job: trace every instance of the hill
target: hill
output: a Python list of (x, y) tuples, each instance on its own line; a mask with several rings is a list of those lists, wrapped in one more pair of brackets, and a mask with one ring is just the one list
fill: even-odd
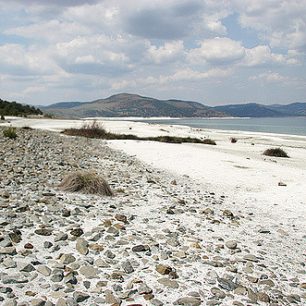
[(265, 105), (253, 103), (249, 103), (247, 104), (236, 104), (219, 106), (212, 108), (218, 111), (223, 112), (231, 116), (236, 117), (277, 117), (298, 116), (306, 116), (306, 103), (294, 103), (286, 105), (281, 105), (277, 104), (273, 105)]
[(44, 112), (67, 117), (219, 117), (226, 115), (200, 103), (191, 101), (173, 100), (160, 100), (148, 97), (144, 97), (139, 95), (123, 93), (121, 94), (114, 95), (104, 99), (100, 99), (90, 102), (65, 102), (53, 104), (43, 108)]
[(290, 114), (294, 116), (306, 116), (306, 103), (299, 102), (295, 102), (297, 103), (294, 103), (286, 105), (280, 105), (278, 104), (269, 106), (270, 108), (282, 113), (283, 114)]
[(37, 115), (41, 115), (43, 114), (41, 110), (33, 106), (25, 105), (15, 102), (10, 102), (0, 99), (0, 115), (7, 116), (20, 116)]

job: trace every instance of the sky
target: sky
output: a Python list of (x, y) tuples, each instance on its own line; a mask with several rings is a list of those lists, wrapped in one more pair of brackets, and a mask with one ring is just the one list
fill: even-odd
[(123, 92), (132, 93), (163, 99), (181, 99), (200, 102), (207, 105), (237, 104), (251, 102), (267, 104), (301, 102), (306, 102), (306, 0), (119, 0), (0, 0), (0, 98), (35, 105), (46, 105), (61, 101), (90, 101)]

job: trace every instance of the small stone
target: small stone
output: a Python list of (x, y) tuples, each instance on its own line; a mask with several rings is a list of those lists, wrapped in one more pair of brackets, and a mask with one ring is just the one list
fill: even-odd
[(22, 274), (20, 273), (15, 273), (17, 274), (7, 275), (3, 275), (1, 278), (3, 284), (11, 284), (24, 283), (28, 283), (29, 281), (29, 279)]
[(229, 240), (231, 241), (227, 241), (225, 244), (227, 248), (232, 249), (236, 249), (237, 247), (237, 242), (233, 240)]
[(172, 268), (169, 266), (164, 265), (162, 264), (158, 264), (156, 267), (156, 271), (161, 274), (163, 275), (170, 274), (168, 273), (172, 272)]
[(80, 228), (74, 228), (76, 229), (72, 229), (70, 232), (71, 235), (77, 237), (79, 237), (84, 234), (84, 231)]
[(165, 286), (170, 288), (175, 289), (179, 288), (179, 285), (177, 281), (171, 280), (167, 278), (163, 278), (156, 280), (161, 284)]
[(178, 305), (191, 306), (197, 306), (201, 305), (202, 301), (198, 298), (192, 297), (182, 297), (184, 298), (180, 298), (174, 302), (174, 305)]
[(262, 292), (258, 292), (257, 295), (258, 300), (262, 302), (268, 303), (270, 302), (270, 298), (269, 297), (266, 293)]
[(44, 265), (42, 265), (37, 268), (37, 272), (38, 272), (45, 276), (50, 276), (51, 272), (51, 269), (48, 267)]
[(287, 186), (287, 184), (281, 181), (278, 183), (278, 186), (285, 186), (283, 187)]
[(153, 292), (153, 290), (145, 284), (141, 284), (139, 288), (138, 289), (138, 293), (142, 295), (145, 294), (149, 294)]
[(30, 243), (26, 243), (24, 246), (25, 249), (32, 249), (35, 247)]
[(16, 249), (15, 247), (1, 247), (0, 250), (0, 255), (15, 255), (17, 254)]
[(37, 298), (39, 299), (32, 299), (31, 301), (31, 305), (34, 306), (44, 306), (46, 302), (47, 301)]
[(46, 236), (51, 236), (52, 234), (52, 230), (50, 229), (44, 228), (40, 228), (42, 229), (38, 229), (34, 231), (37, 235)]
[(134, 272), (134, 269), (130, 262), (131, 261), (127, 261), (123, 262), (121, 266), (122, 266), (123, 270), (127, 273), (129, 273), (129, 274)]
[(220, 287), (225, 290), (230, 291), (231, 291), (237, 288), (238, 286), (237, 284), (230, 280), (223, 278), (219, 278), (217, 279)]
[(262, 228), (258, 230), (258, 232), (263, 234), (267, 234), (271, 233), (270, 230), (269, 230), (265, 228)]
[(132, 247), (132, 251), (135, 252), (144, 252), (150, 250), (150, 247), (147, 245), (139, 245)]
[(127, 223), (127, 217), (125, 215), (121, 214), (116, 214), (115, 217), (116, 220), (124, 223)]
[(80, 268), (80, 273), (85, 276), (85, 277), (90, 279), (93, 278), (97, 277), (98, 269), (90, 266), (84, 266)]
[(234, 214), (229, 210), (224, 210), (223, 212), (223, 216), (228, 217), (226, 218), (233, 219), (234, 218)]
[(248, 261), (254, 262), (258, 262), (259, 260), (256, 256), (251, 254), (248, 254), (243, 257), (243, 258)]
[(25, 265), (22, 269), (19, 270), (22, 272), (31, 272), (35, 270), (34, 266), (30, 264)]
[(71, 211), (67, 209), (63, 209), (62, 212), (62, 216), (65, 217), (69, 217), (71, 215)]
[(68, 264), (72, 263), (76, 261), (76, 258), (71, 254), (63, 254), (60, 258), (60, 262), (63, 264)]
[(65, 233), (61, 232), (59, 233), (54, 237), (54, 241), (56, 242), (60, 241), (64, 241), (68, 239), (68, 235)]
[(49, 241), (45, 241), (44, 244), (44, 248), (46, 248), (47, 249), (52, 247), (54, 245)]
[(88, 299), (90, 296), (87, 294), (79, 291), (75, 291), (73, 294), (73, 298), (76, 303), (80, 303)]
[(88, 248), (88, 242), (83, 238), (78, 238), (76, 242), (76, 249), (79, 253), (83, 255), (87, 255), (89, 251)]

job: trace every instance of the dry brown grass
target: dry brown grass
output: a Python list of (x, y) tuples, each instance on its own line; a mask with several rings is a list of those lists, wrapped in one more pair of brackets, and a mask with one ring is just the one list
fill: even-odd
[(113, 192), (105, 179), (94, 172), (86, 171), (88, 172), (83, 172), (79, 171), (68, 175), (64, 178), (62, 182), (59, 186), (60, 189), (67, 192), (78, 192), (88, 194), (97, 194), (103, 196), (112, 196)]
[(117, 134), (106, 131), (103, 126), (98, 123), (95, 119), (92, 123), (86, 123), (80, 128), (75, 128), (65, 129), (62, 133), (66, 135), (73, 136), (80, 136), (88, 138), (93, 138), (109, 140), (135, 140), (150, 141), (154, 141), (170, 143), (178, 143), (176, 144), (185, 143), (196, 143), (212, 145), (216, 145), (215, 141), (211, 139), (204, 139), (204, 140), (196, 138), (188, 137), (165, 136), (149, 137), (139, 137), (135, 135), (129, 134)]
[(283, 150), (280, 148), (271, 148), (266, 150), (265, 150), (263, 154), (263, 155), (277, 157), (289, 158), (288, 154)]

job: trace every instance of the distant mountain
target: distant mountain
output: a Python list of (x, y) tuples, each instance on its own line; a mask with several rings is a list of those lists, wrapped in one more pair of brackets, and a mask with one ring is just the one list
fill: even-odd
[(286, 105), (268, 105), (270, 106), (260, 104), (252, 103), (246, 104), (238, 104), (218, 106), (213, 108), (214, 110), (222, 112), (234, 117), (275, 117), (296, 116), (306, 116), (306, 103), (294, 103)]
[(66, 117), (221, 117), (226, 115), (221, 112), (197, 102), (177, 100), (160, 100), (148, 97), (144, 97), (139, 95), (123, 93), (121, 94), (114, 95), (105, 99), (101, 99), (90, 102), (64, 102), (53, 104), (43, 108), (44, 112)]
[(19, 103), (15, 102), (11, 102), (0, 99), (0, 115), (5, 116), (19, 116), (38, 115), (42, 115), (42, 111), (40, 109), (36, 108), (33, 106), (26, 105)]
[(294, 103), (286, 105), (281, 105), (277, 104), (269, 106), (270, 108), (275, 110), (281, 113), (285, 114), (289, 114), (293, 116), (306, 116), (306, 103), (299, 102), (295, 102), (297, 103)]

